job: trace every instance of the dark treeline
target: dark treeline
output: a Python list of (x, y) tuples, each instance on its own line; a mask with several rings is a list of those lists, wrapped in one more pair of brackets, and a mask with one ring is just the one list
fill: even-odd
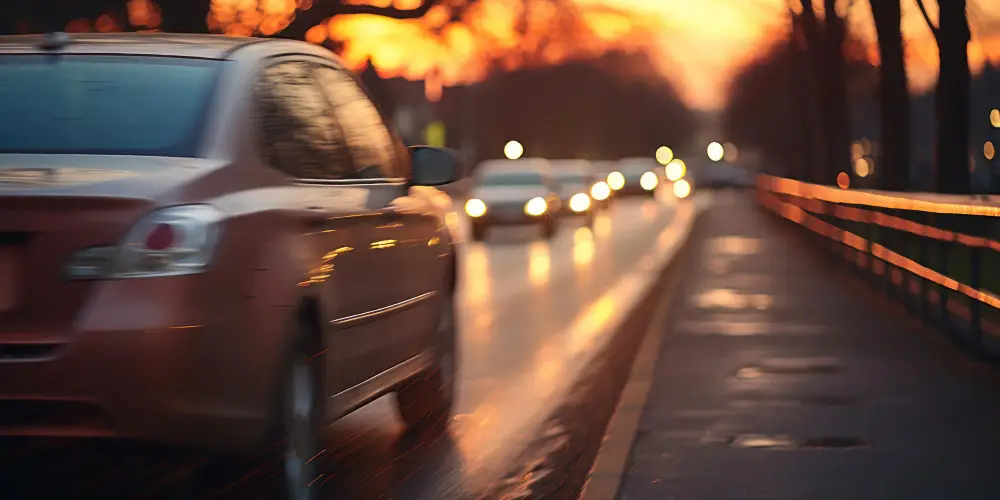
[(934, 89), (926, 95), (910, 97), (905, 62), (906, 47), (901, 35), (901, 0), (869, 0), (876, 31), (880, 64), (876, 68), (866, 62), (866, 49), (846, 31), (847, 0), (823, 0), (823, 16), (814, 11), (811, 0), (791, 0), (789, 12), (791, 29), (788, 37), (747, 65), (734, 81), (730, 101), (724, 120), (728, 133), (771, 158), (773, 172), (831, 185), (839, 172), (854, 173), (857, 159), (851, 156), (851, 139), (867, 138), (877, 146), (864, 154), (875, 163), (874, 173), (864, 178), (855, 175), (850, 185), (895, 190), (928, 190), (949, 193), (998, 191), (1000, 184), (990, 176), (991, 166), (983, 152), (984, 143), (998, 135), (989, 122), (989, 110), (997, 106), (997, 79), (992, 69), (974, 82), (970, 74), (967, 49), (970, 38), (965, 0), (939, 0), (940, 22), (934, 23), (924, 7), (927, 0), (915, 0), (941, 53), (940, 76)]
[[(651, 156), (658, 146), (665, 144), (680, 145), (690, 143), (697, 128), (696, 117), (684, 104), (671, 84), (659, 75), (631, 72), (628, 68), (653, 67), (646, 54), (613, 52), (599, 58), (549, 67), (528, 68), (496, 75), (471, 89), (477, 123), (474, 129), (476, 144), (495, 146), (482, 152), (482, 157), (494, 157), (502, 154), (499, 146), (512, 139), (522, 142), (529, 156), (601, 159), (612, 159), (629, 156)], [(463, 107), (470, 103), (457, 93), (451, 97), (447, 92), (441, 106), (445, 117), (459, 131), (462, 126)]]

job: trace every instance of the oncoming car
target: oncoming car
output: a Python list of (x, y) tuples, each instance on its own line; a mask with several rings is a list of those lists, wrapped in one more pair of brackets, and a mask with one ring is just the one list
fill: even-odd
[(556, 185), (544, 160), (522, 160), (513, 161), (505, 160), (495, 160), (484, 162), (479, 168), (469, 198), (465, 204), (465, 211), (471, 220), (472, 236), (473, 240), (483, 240), (490, 226), (532, 224), (540, 226), (545, 237), (550, 238), (556, 233), (558, 216), (561, 205)]
[(563, 215), (580, 216), (586, 216), (588, 223), (593, 221), (594, 214), (598, 208), (602, 208), (610, 195), (610, 189), (605, 181), (598, 179), (593, 173), (591, 164), (584, 160), (551, 160), (550, 164), (552, 173), (558, 186), (558, 191), (562, 204), (562, 211)]
[(652, 158), (626, 158), (618, 161), (618, 171), (621, 175), (620, 184), (618, 179), (609, 179), (609, 184), (621, 194), (644, 194), (653, 196), (657, 187), (661, 182), (663, 167)]
[(356, 79), (329, 51), (305, 42), (193, 35), (57, 35), (0, 38), (0, 360), (0, 435), (122, 438), (192, 448), (198, 451), (252, 453), (280, 442), (284, 492), (290, 498), (313, 498), (325, 424), (385, 394), (395, 393), (401, 418), (411, 427), (432, 428), (449, 419), (456, 367), (454, 305), (456, 253), (437, 186), (457, 180), (459, 169), (450, 151), (403, 146)]

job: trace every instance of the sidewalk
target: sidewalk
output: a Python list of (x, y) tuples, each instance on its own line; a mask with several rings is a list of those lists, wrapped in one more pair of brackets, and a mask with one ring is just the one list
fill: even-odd
[(939, 336), (921, 327), (849, 273), (848, 267), (838, 267), (781, 223), (754, 207), (749, 197), (732, 196), (704, 214), (695, 235), (692, 263), (664, 331), (655, 376), (618, 495), (619, 500), (835, 500), (991, 500), (1000, 499), (1000, 368), (970, 362)]

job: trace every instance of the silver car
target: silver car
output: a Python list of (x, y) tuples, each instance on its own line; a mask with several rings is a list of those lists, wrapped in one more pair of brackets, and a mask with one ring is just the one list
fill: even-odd
[(514, 161), (498, 160), (484, 162), (477, 171), (475, 182), (465, 206), (465, 212), (471, 218), (472, 236), (473, 240), (484, 240), (489, 226), (533, 224), (541, 227), (546, 238), (551, 238), (556, 233), (558, 216), (561, 206), (558, 187), (545, 160), (531, 159)]

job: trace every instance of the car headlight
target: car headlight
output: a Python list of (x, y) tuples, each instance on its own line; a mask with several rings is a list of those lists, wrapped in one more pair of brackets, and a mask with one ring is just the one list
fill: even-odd
[(677, 181), (683, 178), (686, 174), (686, 166), (682, 160), (678, 159), (673, 159), (665, 166), (665, 174), (668, 180), (673, 181)]
[(607, 183), (602, 181), (598, 181), (600, 182), (595, 183), (591, 189), (591, 195), (594, 199), (599, 200), (605, 200), (609, 197), (611, 193), (611, 189)]
[(623, 174), (619, 172), (615, 171), (610, 173), (607, 178), (607, 183), (610, 188), (617, 191), (623, 188), (625, 184), (625, 179)]
[(472, 198), (467, 201), (465, 205), (465, 210), (467, 214), (471, 217), (476, 218), (483, 216), (487, 211), (487, 207), (485, 203), (481, 200), (476, 198)]
[(73, 254), (66, 266), (66, 278), (73, 280), (132, 278), (184, 275), (203, 273), (210, 262), (221, 233), (221, 223), (226, 215), (210, 205), (181, 205), (154, 211), (139, 221), (118, 246), (88, 248)]
[(656, 188), (659, 182), (657, 175), (653, 172), (645, 172), (640, 178), (640, 185), (644, 190), (650, 191)]
[(677, 198), (682, 199), (688, 197), (691, 193), (692, 189), (690, 184), (687, 180), (681, 179), (674, 183), (673, 188), (673, 192)]
[(590, 198), (587, 194), (583, 193), (577, 193), (572, 196), (569, 201), (569, 206), (572, 211), (577, 212), (583, 212), (589, 209), (591, 204)]
[(539, 216), (544, 214), (548, 208), (546, 200), (541, 197), (535, 197), (527, 202), (524, 207), (524, 212), (531, 216)]

